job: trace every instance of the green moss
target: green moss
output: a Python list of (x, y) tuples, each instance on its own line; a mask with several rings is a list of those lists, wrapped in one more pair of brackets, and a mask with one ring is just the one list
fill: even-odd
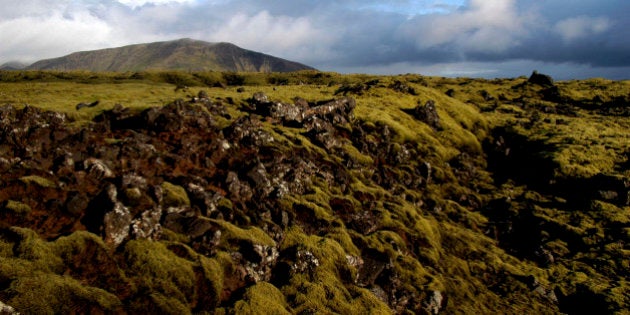
[(233, 204), (230, 199), (226, 198), (221, 198), (217, 204), (217, 208), (221, 211), (228, 210), (228, 211), (233, 209)]
[(193, 263), (185, 259), (180, 258), (173, 253), (162, 243), (145, 240), (132, 240), (124, 245), (124, 255), (127, 275), (132, 278), (141, 286), (151, 291), (159, 293), (170, 298), (175, 298), (181, 303), (185, 305), (194, 298), (194, 292), (195, 280), (193, 269)]
[(18, 310), (16, 311), (33, 314), (82, 313), (90, 312), (111, 313), (122, 311), (122, 303), (116, 296), (102, 289), (86, 286), (76, 280), (69, 277), (35, 272), (31, 275), (22, 277), (11, 283), (10, 287), (3, 293), (7, 296), (11, 297), (5, 302)]
[(163, 190), (163, 196), (162, 205), (165, 207), (173, 207), (190, 206), (190, 201), (186, 192), (184, 188), (180, 186), (172, 184), (168, 182), (162, 182), (161, 186)]
[(57, 256), (54, 251), (45, 240), (41, 239), (33, 230), (16, 227), (9, 228), (17, 239), (13, 249), (15, 257), (33, 262), (33, 268), (48, 272), (55, 272), (59, 273), (63, 268), (63, 262), (61, 258)]
[(209, 301), (210, 299), (212, 305), (204, 306), (206, 308), (211, 309), (218, 306), (220, 301), (221, 293), (222, 295), (224, 276), (224, 270), (222, 265), (220, 261), (216, 259), (210, 259), (203, 256), (198, 256), (199, 262), (202, 271), (204, 280), (208, 282), (211, 289), (211, 292), (201, 292)]
[[(368, 313), (390, 313), (388, 307), (369, 292), (355, 289), (349, 289), (342, 279), (350, 280), (356, 277), (356, 272), (348, 264), (347, 255), (349, 255), (339, 243), (329, 237), (308, 236), (298, 227), (293, 227), (288, 229), (282, 248), (296, 247), (302, 250), (311, 252), (319, 261), (319, 266), (315, 268), (315, 273), (312, 278), (317, 280), (313, 281), (305, 274), (297, 274), (292, 277), (289, 285), (283, 287), (282, 292), (286, 295), (294, 298), (289, 301), (295, 313), (303, 312)], [(352, 290), (353, 294), (348, 290)]]
[(253, 226), (244, 229), (236, 226), (226, 221), (220, 220), (208, 219), (217, 224), (221, 227), (222, 235), (222, 240), (228, 243), (238, 243), (238, 241), (246, 241), (252, 244), (257, 244), (269, 246), (275, 246), (276, 244), (274, 240), (268, 235), (263, 231), (257, 227)]
[(368, 166), (374, 164), (374, 160), (369, 156), (363, 154), (355, 147), (348, 143), (347, 143), (343, 145), (342, 149), (347, 153), (349, 157), (354, 163), (358, 163), (360, 165)]
[(54, 182), (45, 178), (39, 176), (33, 175), (29, 176), (25, 176), (20, 178), (20, 182), (21, 181), (26, 184), (31, 185), (35, 185), (44, 188), (56, 188), (57, 186)]
[(77, 231), (68, 236), (58, 238), (58, 239), (48, 245), (55, 254), (65, 260), (69, 260), (71, 256), (86, 250), (90, 246), (90, 250), (99, 251), (106, 253), (110, 252), (108, 248), (100, 237), (92, 233), (85, 231)]
[[(156, 292), (152, 292), (154, 293), (150, 293), (148, 298), (151, 304), (152, 308), (155, 308), (155, 311), (161, 314), (174, 314), (172, 315), (181, 314), (183, 315), (188, 314), (192, 314), (190, 309), (191, 308), (176, 297), (171, 296)], [(144, 312), (148, 310), (144, 308), (140, 308), (135, 310), (138, 312)], [(140, 305), (136, 305), (131, 307), (134, 308)]]
[(239, 314), (292, 314), (287, 310), (288, 306), (285, 300), (285, 298), (281, 291), (272, 285), (266, 282), (260, 282), (246, 289), (243, 299), (237, 302), (234, 307), (235, 312)]
[(30, 206), (21, 202), (12, 200), (8, 200), (4, 206), (5, 209), (16, 215), (23, 216), (29, 214), (32, 210)]
[(183, 234), (176, 233), (169, 229), (165, 228), (162, 229), (162, 234), (161, 238), (163, 241), (167, 241), (180, 243), (185, 244), (189, 242), (190, 238), (187, 236)]

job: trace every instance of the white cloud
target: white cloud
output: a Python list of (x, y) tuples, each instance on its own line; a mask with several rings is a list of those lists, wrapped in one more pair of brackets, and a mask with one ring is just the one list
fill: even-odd
[(44, 56), (52, 57), (79, 50), (83, 50), (98, 46), (108, 42), (111, 29), (108, 24), (95, 18), (87, 12), (76, 12), (70, 17), (64, 16), (59, 12), (54, 12), (47, 16), (37, 17), (27, 16), (5, 21), (0, 21), (0, 34), (12, 34), (12, 36), (3, 37), (0, 49), (0, 56), (11, 56), (15, 59), (33, 61)]
[(162, 5), (163, 4), (174, 4), (189, 3), (193, 3), (196, 1), (194, 0), (116, 0), (120, 3), (134, 8), (142, 6), (146, 4)]
[(248, 49), (258, 50), (279, 56), (292, 56), (299, 59), (312, 57), (316, 55), (320, 58), (325, 58), (331, 53), (326, 49), (335, 39), (335, 35), (327, 33), (323, 30), (317, 29), (307, 17), (272, 16), (268, 11), (262, 11), (254, 15), (249, 15), (242, 13), (237, 14), (229, 18), (229, 20), (217, 29), (213, 31), (207, 40), (231, 42)]
[(456, 11), (450, 14), (441, 15), (419, 16), (403, 28), (405, 35), (415, 38), (418, 48), (424, 49), (447, 44), (453, 44), (460, 49), (475, 52), (502, 52), (518, 43), (520, 36), (526, 34), (525, 26), (529, 23), (529, 16), (522, 16), (516, 11), (516, 0), (471, 0), (467, 9), (462, 11)]
[(612, 23), (606, 17), (597, 17), (579, 16), (577, 17), (567, 18), (556, 23), (553, 30), (560, 35), (566, 43), (572, 41), (585, 37), (602, 33), (608, 30)]

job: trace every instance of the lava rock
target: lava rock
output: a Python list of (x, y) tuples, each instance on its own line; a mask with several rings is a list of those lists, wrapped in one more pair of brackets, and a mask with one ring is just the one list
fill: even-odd
[(411, 111), (412, 115), (417, 119), (425, 123), (430, 126), (433, 130), (438, 131), (442, 130), (442, 126), (440, 122), (440, 118), (436, 108), (434, 100), (429, 100), (423, 105), (419, 105)]
[(543, 74), (538, 73), (535, 69), (527, 81), (527, 82), (533, 84), (541, 86), (552, 86), (554, 85), (554, 81), (551, 76)]

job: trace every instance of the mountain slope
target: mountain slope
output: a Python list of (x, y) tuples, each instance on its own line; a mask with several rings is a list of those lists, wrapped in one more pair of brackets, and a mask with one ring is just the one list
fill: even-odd
[(153, 70), (215, 71), (264, 72), (285, 72), (314, 69), (309, 66), (268, 55), (244, 49), (229, 43), (211, 43), (189, 39), (181, 39), (179, 40), (141, 44), (84, 52), (77, 52), (63, 57), (38, 61), (27, 68), (34, 70), (65, 70), (113, 71), (117, 72)]
[(8, 62), (1, 65), (0, 66), (0, 70), (20, 70), (25, 68), (29, 65), (20, 62), (16, 62), (15, 61), (11, 62)]

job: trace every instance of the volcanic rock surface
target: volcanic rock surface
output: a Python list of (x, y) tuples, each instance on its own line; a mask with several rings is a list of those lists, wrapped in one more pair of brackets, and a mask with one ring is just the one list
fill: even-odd
[[(0, 305), (3, 311), (16, 310), (22, 313), (202, 313), (206, 312), (347, 313), (410, 313), (431, 314), (501, 309), (516, 313), (574, 311), (587, 300), (593, 310), (626, 302), (611, 303), (606, 292), (595, 292), (587, 286), (572, 287), (564, 280), (537, 271), (559, 265), (558, 259), (571, 259), (568, 251), (584, 252), (590, 241), (602, 245), (606, 238), (600, 230), (584, 231), (569, 228), (540, 214), (538, 205), (548, 202), (541, 194), (553, 193), (569, 207), (628, 206), (630, 191), (627, 178), (599, 176), (558, 181), (550, 175), (555, 165), (537, 155), (546, 147), (521, 137), (511, 128), (495, 128), (484, 141), (484, 151), (462, 145), (452, 159), (442, 162), (423, 145), (395, 134), (391, 126), (355, 119), (356, 100), (346, 94), (363, 93), (379, 83), (369, 82), (356, 89), (345, 89), (342, 97), (315, 102), (298, 98), (292, 103), (277, 102), (259, 92), (240, 104), (237, 116), (222, 100), (202, 91), (192, 98), (137, 112), (119, 105), (103, 112), (86, 125), (77, 125), (65, 114), (29, 107), (0, 106), (0, 240)], [(449, 132), (437, 109), (441, 105), (433, 100), (399, 113), (423, 123), (432, 133)], [(507, 199), (497, 186), (512, 180), (528, 184), (533, 190)], [(399, 93), (416, 95), (416, 91), (399, 81), (388, 87)], [(607, 273), (618, 274), (617, 265), (609, 265)], [(620, 234), (624, 227), (609, 226)], [(566, 277), (582, 277), (571, 272)]]

